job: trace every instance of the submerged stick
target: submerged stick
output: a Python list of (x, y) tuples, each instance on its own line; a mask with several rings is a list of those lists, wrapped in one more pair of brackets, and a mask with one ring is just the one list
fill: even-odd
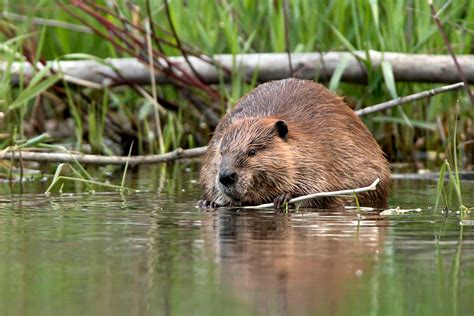
[(356, 115), (361, 116), (391, 108), (396, 106), (401, 105), (412, 102), (417, 100), (434, 96), (438, 94), (454, 90), (457, 90), (465, 86), (463, 82), (459, 82), (454, 84), (441, 87), (424, 91), (395, 99), (364, 108), (356, 111), (355, 112)]
[[(56, 163), (61, 162), (65, 162), (72, 163), (76, 162), (83, 164), (93, 164), (104, 165), (108, 164), (113, 165), (125, 165), (128, 161), (129, 165), (150, 164), (168, 162), (180, 159), (191, 158), (197, 157), (203, 155), (208, 147), (204, 146), (185, 150), (179, 148), (173, 151), (163, 154), (157, 155), (135, 156), (128, 157), (126, 156), (108, 156), (83, 154), (61, 153), (34, 152), (28, 151), (21, 151), (21, 157), (22, 161), (52, 162)], [(20, 158), (16, 151), (8, 151), (6, 152), (0, 152), (0, 160), (6, 159), (19, 160)]]
[[(287, 202), (289, 204), (294, 204), (294, 203), (312, 199), (320, 197), (330, 197), (334, 196), (347, 195), (364, 192), (368, 191), (372, 191), (376, 189), (376, 187), (380, 180), (378, 177), (371, 185), (364, 187), (353, 189), (343, 190), (339, 191), (323, 192), (316, 193), (298, 197), (292, 199)], [(275, 203), (267, 203), (256, 206), (246, 206), (241, 208), (259, 209), (260, 208), (273, 208)]]

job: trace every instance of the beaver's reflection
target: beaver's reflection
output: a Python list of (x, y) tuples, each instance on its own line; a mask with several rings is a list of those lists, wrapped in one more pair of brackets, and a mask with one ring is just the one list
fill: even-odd
[(356, 213), (343, 211), (279, 214), (251, 211), (246, 212), (224, 211), (214, 213), (215, 226), (218, 230), (217, 252), (222, 270), (222, 282), (231, 295), (254, 305), (257, 312), (266, 313), (313, 314), (322, 312), (332, 314), (340, 312), (339, 308), (352, 290), (361, 289), (367, 281), (363, 274), (369, 271), (377, 260), (382, 240), (383, 222), (372, 220), (379, 217), (374, 214), (371, 219), (366, 215), (360, 220)]

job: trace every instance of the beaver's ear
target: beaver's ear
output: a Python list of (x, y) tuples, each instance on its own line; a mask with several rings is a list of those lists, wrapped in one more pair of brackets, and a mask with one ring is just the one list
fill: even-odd
[(280, 120), (275, 123), (275, 128), (277, 132), (278, 136), (284, 139), (287, 139), (288, 133), (288, 127), (286, 123), (284, 121)]

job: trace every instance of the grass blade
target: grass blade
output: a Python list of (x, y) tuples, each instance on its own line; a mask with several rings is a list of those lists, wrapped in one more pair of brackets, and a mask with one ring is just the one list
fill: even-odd
[(440, 169), (438, 181), (437, 185), (436, 198), (435, 202), (434, 211), (436, 212), (438, 208), (440, 200), (444, 192), (444, 185), (446, 168), (448, 163), (446, 160), (441, 167)]
[(59, 164), (56, 170), (51, 183), (45, 192), (46, 195), (49, 195), (51, 190), (57, 182), (59, 180), (60, 176), (60, 175), (65, 164), (66, 163), (63, 163)]
[(346, 68), (351, 55), (347, 53), (343, 55), (343, 56), (339, 62), (331, 78), (329, 85), (329, 89), (333, 91), (337, 90), (338, 87), (342, 76)]
[(25, 105), (26, 102), (40, 94), (56, 83), (60, 79), (62, 75), (60, 74), (54, 74), (49, 77), (43, 81), (42, 81), (36, 85), (30, 86), (23, 91), (13, 103), (9, 105), (9, 110), (17, 109)]
[(386, 86), (390, 94), (393, 99), (397, 99), (398, 95), (394, 78), (392, 65), (388, 62), (382, 61), (381, 63), (382, 71)]
[(39, 144), (49, 139), (50, 137), (47, 133), (43, 133), (26, 141), (26, 142), (17, 146), (18, 149), (29, 147), (34, 147)]
[[(381, 66), (384, 79), (387, 89), (393, 99), (398, 99), (398, 95), (394, 78), (392, 65), (388, 62), (382, 61)], [(399, 112), (406, 124), (412, 128), (413, 128), (413, 124), (403, 110), (401, 106), (398, 106), (397, 108)]]
[(121, 184), (122, 192), (124, 187), (127, 171), (129, 163), (129, 161), (131, 154), (133, 146), (133, 141), (130, 146), (130, 147), (126, 163), (125, 165), (123, 174)]

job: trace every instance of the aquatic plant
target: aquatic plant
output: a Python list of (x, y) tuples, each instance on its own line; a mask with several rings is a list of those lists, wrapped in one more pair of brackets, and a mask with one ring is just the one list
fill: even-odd
[[(427, 3), (423, 1), (375, 2), (333, 0), (328, 2), (316, 1), (280, 1), (233, 1), (218, 2), (211, 0), (159, 2), (141, 1), (132, 4), (125, 1), (76, 1), (52, 3), (47, 1), (36, 3), (22, 0), (2, 3), (0, 58), (5, 66), (0, 79), (0, 149), (14, 144), (13, 134), (16, 129), (16, 139), (28, 139), (45, 132), (50, 133), (53, 142), (87, 153), (125, 155), (132, 142), (136, 144), (131, 155), (161, 153), (180, 147), (189, 148), (205, 144), (218, 118), (242, 95), (258, 83), (255, 76), (248, 78), (233, 69), (221, 68), (224, 73), (231, 73), (232, 81), (208, 86), (193, 70), (178, 78), (168, 71), (169, 56), (181, 55), (188, 59), (194, 57), (209, 63), (215, 63), (211, 56), (218, 53), (291, 52), (305, 52), (343, 50), (349, 53), (372, 50), (417, 53), (446, 53), (446, 45)], [(460, 142), (467, 148), (465, 157), (472, 163), (471, 147), (473, 114), (466, 93), (454, 92), (368, 116), (364, 120), (392, 161), (417, 161), (427, 167), (441, 162), (453, 108), (459, 99), (460, 115), (458, 134)], [(108, 57), (137, 57), (153, 71), (167, 74), (172, 84), (144, 87), (123, 81), (119, 87), (83, 82), (52, 73), (44, 61), (60, 59), (86, 59), (108, 64)], [(369, 59), (360, 59), (367, 70), (366, 85), (343, 83), (341, 77), (346, 65), (343, 58), (329, 82), (330, 87), (346, 97), (348, 104), (357, 110), (393, 98), (433, 88), (433, 84), (395, 82), (392, 66), (388, 62), (374, 68)], [(437, 14), (454, 54), (471, 53), (474, 13), (474, 3), (451, 3), (442, 8)], [(32, 77), (12, 78), (12, 66), (15, 61), (29, 61), (39, 65)], [(115, 74), (110, 83), (119, 80), (121, 74)]]

